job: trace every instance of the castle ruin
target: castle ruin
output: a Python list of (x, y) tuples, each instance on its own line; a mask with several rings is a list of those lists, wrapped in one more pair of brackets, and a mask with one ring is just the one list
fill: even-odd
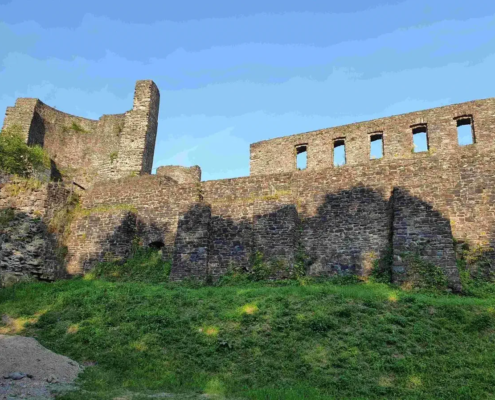
[[(52, 160), (52, 175), (61, 181), (14, 196), (5, 182), (0, 187), (0, 208), (11, 207), (30, 215), (37, 210), (45, 218), (49, 218), (76, 184), (81, 196), (81, 209), (71, 223), (63, 262), (58, 263), (49, 255), (53, 246), (45, 245), (41, 258), (50, 263), (30, 265), (18, 260), (12, 265), (13, 250), (5, 251), (6, 237), (0, 245), (0, 268), (30, 271), (45, 279), (86, 273), (98, 262), (109, 259), (126, 259), (136, 238), (143, 246), (162, 247), (164, 256), (173, 258), (171, 280), (218, 278), (234, 266), (249, 269), (251, 256), (258, 253), (285, 266), (284, 271), (290, 271), (300, 251), (309, 256), (308, 271), (309, 275), (369, 274), (374, 264), (388, 254), (392, 256), (392, 280), (401, 283), (411, 270), (406, 255), (413, 253), (442, 269), (453, 289), (460, 290), (459, 272), (456, 265), (456, 244), (462, 243), (481, 248), (492, 257), (495, 244), (495, 98), (479, 100), (268, 140), (252, 144), (250, 150), (250, 177), (202, 182), (200, 167), (163, 166), (151, 175), (159, 108), (159, 92), (153, 81), (137, 81), (133, 109), (123, 114), (105, 115), (96, 121), (65, 114), (34, 99), (19, 99), (7, 110), (4, 126), (19, 125), (28, 144), (39, 144), (46, 149)], [(472, 144), (461, 146), (458, 141), (458, 128), (469, 127)], [(422, 135), (426, 144), (425, 152), (414, 148), (414, 135)], [(334, 156), (337, 147), (345, 154), (345, 165), (335, 166)], [(297, 156), (307, 153), (307, 166), (302, 170), (297, 167)], [(369, 157), (373, 142), (381, 147), (380, 159)]]

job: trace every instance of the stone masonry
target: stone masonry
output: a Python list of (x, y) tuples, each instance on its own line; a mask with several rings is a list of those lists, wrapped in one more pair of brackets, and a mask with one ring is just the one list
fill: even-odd
[(38, 99), (22, 98), (17, 99), (15, 106), (7, 108), (3, 129), (13, 125), (20, 126), (28, 144), (38, 144), (45, 148), (53, 161), (56, 175), (68, 182), (74, 181), (86, 189), (96, 182), (151, 172), (158, 120), (159, 92), (154, 82), (148, 80), (136, 82), (133, 109), (123, 114), (104, 115), (98, 120), (92, 120), (67, 114), (45, 104)]
[[(392, 279), (400, 284), (411, 277), (407, 254), (415, 254), (427, 263), (442, 268), (452, 289), (460, 290), (454, 245), (457, 241), (481, 248), (491, 255), (495, 246), (495, 98), (480, 100), (269, 140), (251, 145), (251, 177), (201, 182), (200, 167), (165, 166), (158, 168), (156, 175), (150, 175), (157, 126), (159, 93), (152, 81), (138, 81), (133, 110), (119, 116), (104, 116), (98, 121), (85, 120), (63, 114), (34, 99), (18, 99), (15, 107), (8, 109), (5, 125), (17, 124), (21, 126), (28, 142), (45, 146), (59, 168), (74, 168), (74, 177), (87, 186), (81, 197), (81, 209), (72, 224), (65, 267), (68, 274), (84, 274), (98, 262), (107, 259), (125, 259), (136, 239), (143, 245), (163, 248), (163, 255), (173, 260), (171, 280), (217, 278), (234, 266), (249, 270), (253, 254), (262, 254), (265, 260), (277, 262), (290, 272), (301, 250), (307, 255), (309, 275), (356, 274), (366, 276), (377, 262), (388, 254), (392, 255)], [(459, 146), (457, 128), (461, 125), (470, 125), (474, 144)], [(415, 152), (412, 136), (421, 131), (427, 136), (428, 151)], [(336, 145), (345, 145), (345, 166), (334, 166), (333, 150)], [(382, 141), (383, 158), (370, 159), (370, 145), (377, 137)], [(296, 163), (297, 153), (307, 151), (307, 168), (299, 170)], [(62, 131), (74, 122), (90, 133)], [(87, 148), (96, 148), (94, 153), (83, 155)]]
[(163, 166), (158, 168), (157, 169), (156, 174), (160, 176), (167, 176), (175, 180), (178, 184), (189, 183), (199, 183), (201, 180), (201, 170), (199, 166), (188, 167), (190, 168), (179, 166)]
[(11, 177), (3, 178), (4, 183), (0, 183), (0, 281), (9, 276), (17, 280), (33, 277), (42, 280), (52, 280), (65, 277), (67, 273), (63, 266), (63, 252), (51, 223), (56, 217), (57, 212), (66, 204), (71, 193), (64, 184), (52, 182), (44, 183), (37, 181), (21, 180)]

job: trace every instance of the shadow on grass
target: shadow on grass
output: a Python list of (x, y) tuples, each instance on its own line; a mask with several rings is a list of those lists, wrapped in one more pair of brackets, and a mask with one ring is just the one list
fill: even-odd
[(492, 339), (494, 324), (494, 299), (475, 299), (456, 296), (406, 292), (384, 284), (366, 283), (350, 285), (336, 285), (329, 282), (290, 284), (257, 282), (240, 286), (188, 288), (177, 284), (150, 284), (135, 282), (113, 282), (80, 278), (68, 281), (20, 284), (13, 299), (11, 289), (0, 290), (0, 314), (15, 320), (27, 321), (18, 333), (36, 336), (42, 344), (83, 364), (91, 365), (80, 378), (80, 391), (65, 395), (62, 399), (84, 399), (90, 390), (94, 399), (108, 399), (123, 388), (134, 393), (198, 393), (223, 394), (228, 398), (268, 399), (385, 398), (461, 398), (459, 381), (466, 381), (473, 398), (482, 398), (491, 391), (489, 366), (495, 361), (495, 345)]

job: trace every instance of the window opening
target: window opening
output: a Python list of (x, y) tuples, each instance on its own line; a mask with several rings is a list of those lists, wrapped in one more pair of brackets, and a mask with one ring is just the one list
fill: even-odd
[(383, 134), (381, 133), (375, 133), (371, 135), (370, 136), (370, 159), (379, 159), (383, 157)]
[(299, 170), (303, 170), (307, 168), (307, 145), (297, 145), (296, 148), (297, 159), (296, 163), (298, 171)]
[(427, 127), (425, 126), (421, 126), (413, 128), (413, 152), (415, 153), (428, 151), (429, 147), (428, 144)]
[(469, 145), (475, 143), (474, 136), (474, 131), (471, 117), (462, 117), (457, 119), (457, 123), (458, 143), (461, 146)]
[(345, 165), (346, 163), (345, 139), (336, 139), (334, 142), (333, 158), (334, 162), (334, 166), (338, 166)]

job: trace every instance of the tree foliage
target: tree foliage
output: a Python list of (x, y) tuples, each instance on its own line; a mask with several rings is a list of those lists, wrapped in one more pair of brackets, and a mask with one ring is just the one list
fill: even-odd
[(50, 159), (44, 150), (39, 146), (28, 146), (25, 141), (21, 133), (20, 127), (16, 126), (12, 126), (0, 132), (0, 171), (25, 177), (29, 176), (36, 171), (40, 171), (50, 166)]

